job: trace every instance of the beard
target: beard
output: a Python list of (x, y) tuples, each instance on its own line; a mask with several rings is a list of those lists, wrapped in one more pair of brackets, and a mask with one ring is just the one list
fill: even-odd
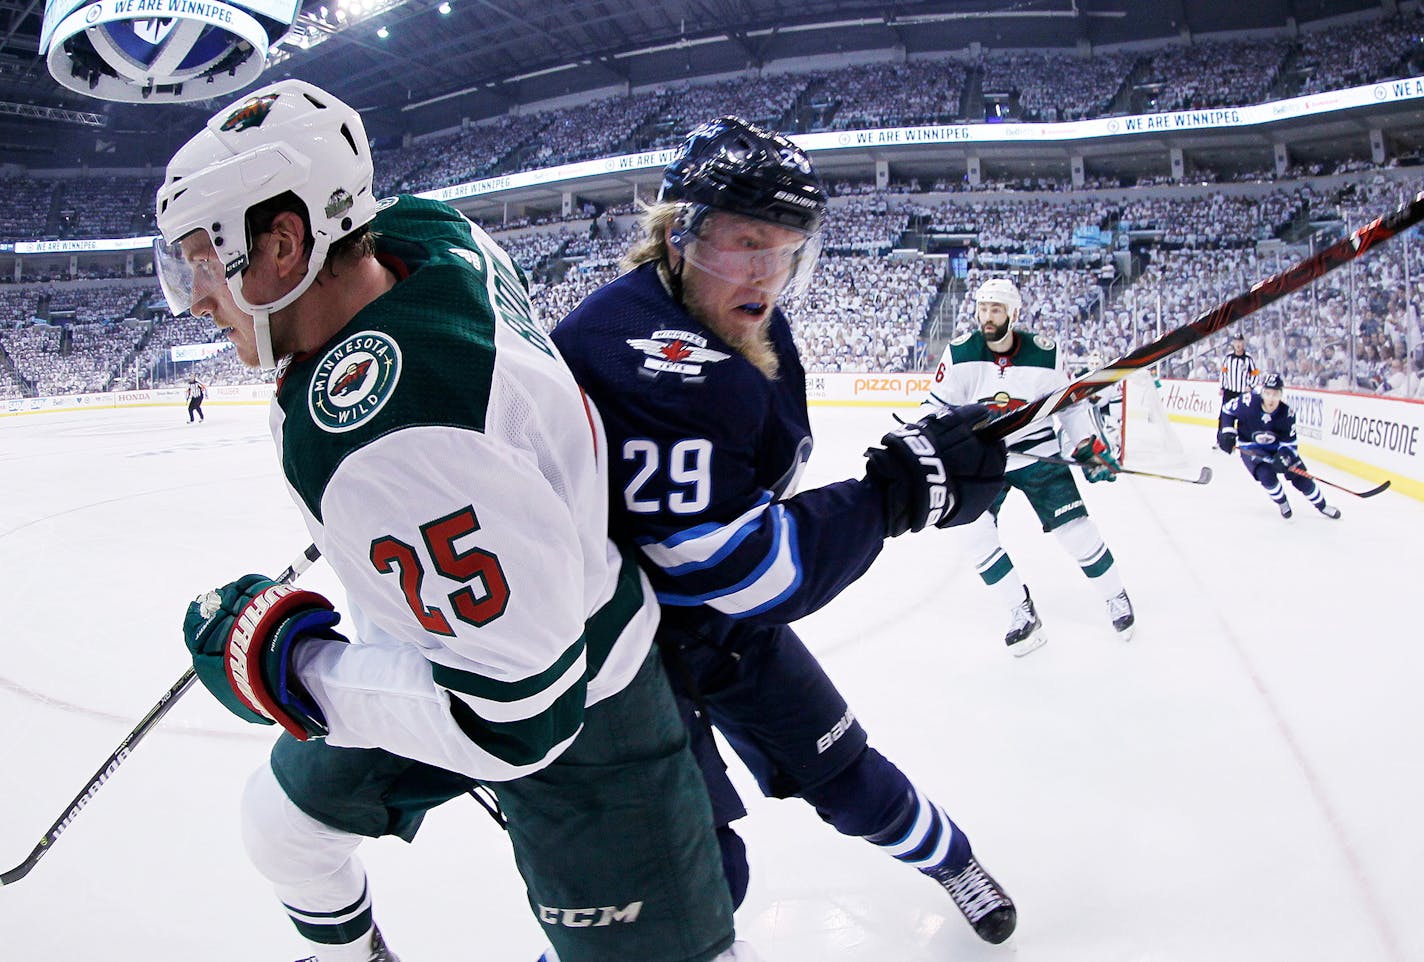
[(770, 321), (774, 308), (767, 311), (765, 320), (753, 326), (741, 326), (734, 328), (721, 324), (711, 307), (700, 302), (694, 290), (684, 287), (684, 303), (687, 311), (728, 345), (740, 354), (769, 380), (774, 381), (779, 378), (779, 361), (770, 337)]
[(763, 325), (751, 330), (733, 333), (719, 330), (717, 324), (709, 325), (720, 338), (739, 353), (769, 380), (774, 381), (779, 378), (779, 362), (769, 336), (769, 325)]
[(1010, 335), (1011, 324), (1008, 320), (1003, 323), (997, 325), (985, 323), (980, 325), (980, 329), (988, 343), (992, 345), (997, 344), (1003, 341)]

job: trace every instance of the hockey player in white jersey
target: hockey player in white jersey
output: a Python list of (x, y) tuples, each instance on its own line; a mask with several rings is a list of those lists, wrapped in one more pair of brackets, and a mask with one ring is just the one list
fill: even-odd
[[(1068, 466), (1032, 460), (1022, 455), (1069, 456), (1080, 463), (1089, 482), (1113, 481), (1121, 467), (1097, 431), (1087, 402), (1064, 409), (1058, 416), (1058, 430), (1048, 421), (1026, 427), (1007, 438), (1009, 454), (1004, 488), (990, 511), (960, 529), (971, 547), (977, 572), (1011, 614), (1005, 643), (1013, 655), (1025, 655), (1048, 640), (1030, 594), (1000, 541), (997, 515), (1010, 489), (1017, 488), (1028, 498), (1045, 531), (1053, 533), (1102, 596), (1112, 626), (1124, 640), (1131, 636), (1136, 618), (1110, 551), (1089, 516)], [(982, 403), (997, 412), (1013, 410), (1067, 383), (1069, 379), (1053, 339), (1014, 328), (1023, 308), (1019, 289), (1008, 278), (990, 278), (974, 293), (977, 328), (954, 339), (946, 348), (933, 377), (927, 408)]]
[[(212, 317), (247, 365), (280, 369), (270, 420), (286, 481), (313, 539), (345, 587), (351, 628), (338, 634), (335, 607), (322, 596), (253, 574), (202, 595), (188, 607), (183, 630), (200, 681), (239, 718), (285, 729), (243, 798), (242, 827), (247, 850), (318, 962), (391, 962), (355, 851), (363, 836), (413, 837), (427, 809), (483, 785), (498, 798), (532, 909), (561, 962), (700, 962), (735, 958), (731, 908), (705, 790), (652, 640), (659, 609), (645, 576), (607, 537), (606, 463), (600, 418), (533, 317), (523, 275), (489, 237), (448, 205), (406, 196), (375, 201), (369, 147), (358, 113), (318, 87), (291, 80), (267, 86), (215, 116), (172, 158), (158, 196), (157, 268), (172, 309)], [(467, 950), (479, 956), (478, 918)]]

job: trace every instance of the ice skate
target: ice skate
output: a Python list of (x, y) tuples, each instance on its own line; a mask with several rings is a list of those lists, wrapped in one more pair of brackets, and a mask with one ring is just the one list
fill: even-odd
[[(369, 954), (363, 957), (362, 962), (400, 962), (399, 958), (389, 948), (385, 943), (379, 928), (373, 928), (369, 950)], [(330, 947), (334, 953), (348, 953), (329, 956), (342, 959), (347, 958), (356, 943), (346, 945)], [(319, 956), (307, 956), (297, 962), (322, 962)]]
[(1282, 518), (1288, 519), (1292, 517), (1292, 510), (1290, 504), (1286, 501), (1280, 501), (1278, 505)]
[(1001, 943), (1010, 937), (1016, 928), (1016, 909), (1013, 902), (993, 878), (971, 857), (967, 865), (956, 875), (941, 875), (933, 871), (928, 873), (944, 887), (981, 939), (994, 944)]
[(1024, 588), (1024, 600), (1013, 608), (1011, 625), (1005, 636), (1005, 643), (1011, 653), (1016, 656), (1022, 656), (1042, 646), (1047, 640), (1042, 628), (1042, 624), (1027, 588)]
[(1115, 629), (1124, 642), (1131, 639), (1135, 627), (1135, 617), (1132, 605), (1125, 590), (1110, 598), (1106, 603), (1108, 613)]
[(1339, 509), (1322, 501), (1317, 507), (1321, 514), (1330, 519), (1338, 519), (1341, 515)]
[[(748, 942), (738, 940), (728, 949), (714, 958), (711, 962), (762, 962), (760, 958)], [(560, 962), (559, 957), (553, 947), (547, 947), (536, 962)]]

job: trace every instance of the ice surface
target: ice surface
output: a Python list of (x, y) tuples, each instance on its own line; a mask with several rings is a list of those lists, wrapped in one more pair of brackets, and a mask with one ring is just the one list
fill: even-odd
[[(800, 627), (880, 747), (967, 830), (982, 861), (1019, 902), (1020, 930), (1004, 947), (981, 944), (936, 885), (821, 824), (803, 802), (763, 800), (747, 785), (753, 885), (737, 922), (768, 962), (913, 962), (1015, 959), (1021, 962), (1325, 962), (1424, 959), (1424, 698), (1424, 658), (1412, 594), (1424, 587), (1418, 549), (1424, 505), (1390, 491), (1366, 502), (1329, 492), (1345, 517), (1331, 523), (1291, 492), (1297, 515), (1285, 522), (1235, 459), (1210, 452), (1206, 429), (1178, 428), (1217, 476), (1207, 487), (1126, 478), (1084, 490), (1136, 605), (1139, 629), (1129, 644), (1117, 640), (1098, 597), (1017, 494), (1003, 512), (1004, 542), (1032, 590), (1050, 640), (1042, 651), (1014, 660), (1002, 648), (1006, 617), (974, 575), (952, 530), (896, 539), (862, 581)], [(275, 574), (300, 552), (308, 538), (282, 484), (261, 409), (207, 405), (208, 423), (189, 427), (181, 408), (0, 418), (0, 805), (0, 870), (19, 863), (116, 744), (188, 665), (178, 626), (191, 596), (252, 569)], [(241, 724), (196, 687), (136, 751), (26, 880), (0, 890), (0, 959), (16, 962), (63, 960), (289, 962), (303, 954), (284, 916), (243, 856), (237, 834), (237, 795), (248, 772), (263, 762), (272, 731)], [(363, 846), (382, 929), (406, 962), (531, 962), (545, 943), (526, 906), (505, 840), (475, 803), (456, 801), (433, 813), (414, 845), (390, 841)], [(890, 423), (885, 410), (815, 409), (818, 444), (806, 484), (858, 474), (861, 450)], [(302, 583), (341, 597), (328, 569), (319, 563)]]

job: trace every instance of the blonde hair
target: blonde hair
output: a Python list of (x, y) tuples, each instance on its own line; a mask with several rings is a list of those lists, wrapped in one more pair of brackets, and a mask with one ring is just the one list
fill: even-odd
[[(620, 267), (625, 273), (649, 262), (656, 262), (664, 285), (670, 292), (674, 290), (669, 261), (668, 229), (683, 211), (685, 205), (677, 202), (659, 202), (648, 204), (640, 203), (639, 226), (644, 235), (632, 245), (620, 263)], [(765, 325), (747, 334), (732, 330), (725, 330), (712, 315), (702, 313), (692, 291), (683, 290), (676, 298), (682, 307), (743, 356), (770, 381), (779, 379), (779, 361)]]
[(637, 205), (640, 209), (639, 226), (644, 236), (631, 246), (620, 262), (620, 268), (624, 271), (629, 271), (645, 263), (652, 261), (663, 263), (667, 262), (668, 248), (666, 236), (668, 227), (675, 221), (682, 205), (675, 202), (656, 202), (649, 204), (639, 201)]

